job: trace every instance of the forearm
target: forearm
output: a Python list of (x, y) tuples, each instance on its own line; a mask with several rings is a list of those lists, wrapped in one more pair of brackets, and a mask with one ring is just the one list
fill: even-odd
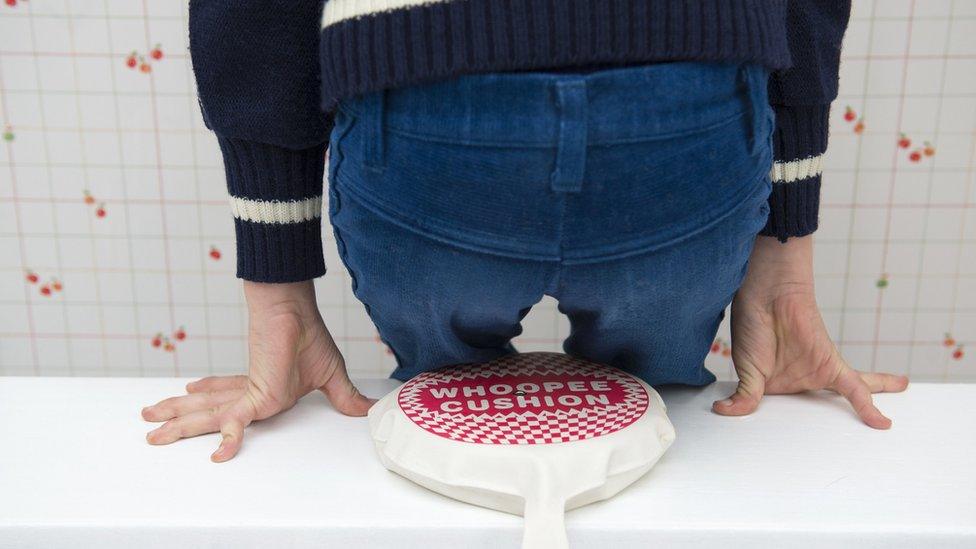
[(278, 283), (312, 279), (325, 272), (321, 246), (321, 214), (324, 159), (330, 122), (319, 108), (319, 71), (318, 54), (321, 1), (221, 0), (192, 0), (190, 6), (190, 49), (204, 123), (216, 133), (223, 159), (237, 238), (238, 276), (247, 280)]
[(817, 229), (823, 155), (828, 145), (828, 121), (830, 106), (837, 94), (841, 42), (848, 23), (850, 8), (850, 0), (791, 0), (788, 11), (787, 24), (793, 67), (775, 73), (770, 77), (769, 98), (776, 116), (776, 124), (773, 136), (774, 164), (771, 173), (773, 187), (770, 199), (770, 218), (762, 233), (784, 241), (788, 238), (809, 235)]

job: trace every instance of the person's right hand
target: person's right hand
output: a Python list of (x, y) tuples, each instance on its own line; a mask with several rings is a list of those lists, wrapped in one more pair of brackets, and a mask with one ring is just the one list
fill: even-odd
[(303, 396), (315, 390), (321, 390), (337, 410), (349, 416), (364, 416), (374, 401), (360, 394), (348, 377), (344, 361), (317, 308), (312, 281), (284, 284), (263, 284), (244, 281), (244, 286), (249, 312), (249, 375), (207, 377), (188, 384), (186, 388), (188, 394), (169, 398), (142, 410), (143, 419), (164, 424), (147, 434), (147, 441), (153, 445), (169, 444), (181, 439), (219, 431), (223, 439), (211, 458), (215, 462), (227, 461), (236, 455), (241, 446), (245, 427), (254, 421), (265, 419), (290, 408)]

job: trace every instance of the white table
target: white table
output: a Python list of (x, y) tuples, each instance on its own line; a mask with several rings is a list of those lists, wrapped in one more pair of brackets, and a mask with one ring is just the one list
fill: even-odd
[[(150, 548), (196, 547), (423, 548), (516, 548), (521, 536), (521, 518), (460, 503), (431, 493), (383, 469), (374, 455), (365, 419), (342, 418), (318, 394), (305, 399), (289, 413), (249, 428), (241, 455), (225, 465), (208, 462), (218, 436), (205, 436), (164, 447), (147, 446), (143, 436), (150, 426), (139, 415), (142, 406), (182, 391), (186, 379), (0, 378), (0, 547), (127, 547)], [(877, 396), (881, 408), (895, 420), (892, 430), (879, 433), (861, 425), (840, 398), (829, 394), (767, 398), (757, 415), (724, 419), (709, 412), (710, 403), (731, 389), (727, 383), (700, 390), (672, 389), (663, 392), (679, 437), (654, 470), (614, 499), (567, 513), (568, 534), (573, 548), (731, 547), (976, 547), (976, 385), (914, 384), (905, 394)], [(390, 380), (360, 380), (363, 392), (378, 397), (396, 386)]]

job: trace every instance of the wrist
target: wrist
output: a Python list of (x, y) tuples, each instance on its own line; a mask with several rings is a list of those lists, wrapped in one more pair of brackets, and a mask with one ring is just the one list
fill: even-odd
[(751, 256), (750, 263), (760, 266), (765, 273), (770, 275), (785, 276), (789, 278), (809, 278), (812, 282), (813, 274), (813, 243), (812, 236), (794, 237), (782, 242), (771, 236), (757, 236)]
[(313, 280), (287, 283), (264, 283), (244, 280), (243, 285), (246, 302), (250, 313), (288, 313), (297, 314), (304, 317), (317, 312), (317, 307)]
[(789, 294), (812, 294), (814, 285), (812, 236), (794, 237), (782, 242), (771, 236), (758, 236), (749, 260), (747, 275), (739, 291), (742, 294), (763, 296), (773, 299)]

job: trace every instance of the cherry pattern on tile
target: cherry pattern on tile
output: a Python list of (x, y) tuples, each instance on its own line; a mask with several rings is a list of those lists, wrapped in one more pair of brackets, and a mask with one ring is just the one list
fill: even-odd
[(711, 345), (710, 349), (710, 353), (714, 354), (718, 354), (722, 356), (727, 358), (731, 357), (732, 351), (730, 342), (723, 339), (719, 337), (715, 339)]
[(913, 163), (921, 163), (924, 159), (934, 157), (936, 153), (936, 147), (929, 141), (923, 141), (922, 146), (912, 148), (913, 141), (906, 133), (901, 132), (897, 141), (897, 145), (899, 149), (910, 150), (907, 154), (908, 160)]
[(33, 270), (29, 269), (25, 273), (25, 282), (31, 286), (36, 286), (39, 294), (45, 297), (50, 297), (57, 293), (63, 292), (63, 284), (60, 279), (54, 276), (49, 276), (43, 277)]
[(862, 134), (865, 128), (864, 119), (858, 116), (857, 112), (850, 105), (846, 105), (843, 117), (844, 121), (850, 124), (853, 124), (852, 131), (856, 134)]
[(83, 201), (85, 205), (93, 209), (94, 216), (98, 219), (106, 218), (107, 212), (106, 207), (104, 202), (98, 202), (92, 193), (87, 189), (83, 189)]
[(964, 349), (964, 345), (956, 340), (950, 332), (946, 332), (942, 342), (943, 346), (951, 350), (950, 355), (953, 360), (959, 361), (963, 359), (965, 355)]
[(165, 57), (162, 49), (161, 44), (157, 44), (146, 54), (142, 54), (137, 50), (132, 50), (125, 59), (125, 64), (128, 69), (137, 70), (141, 73), (146, 74), (152, 72), (152, 64), (160, 61)]
[(378, 334), (374, 334), (374, 338), (373, 336), (374, 341), (383, 346), (387, 355), (393, 355), (393, 353), (389, 346), (386, 345), (382, 340), (381, 336)]
[(162, 350), (166, 352), (175, 352), (177, 344), (186, 340), (187, 334), (184, 327), (182, 325), (170, 335), (166, 335), (162, 332), (157, 332), (150, 341), (151, 347)]

